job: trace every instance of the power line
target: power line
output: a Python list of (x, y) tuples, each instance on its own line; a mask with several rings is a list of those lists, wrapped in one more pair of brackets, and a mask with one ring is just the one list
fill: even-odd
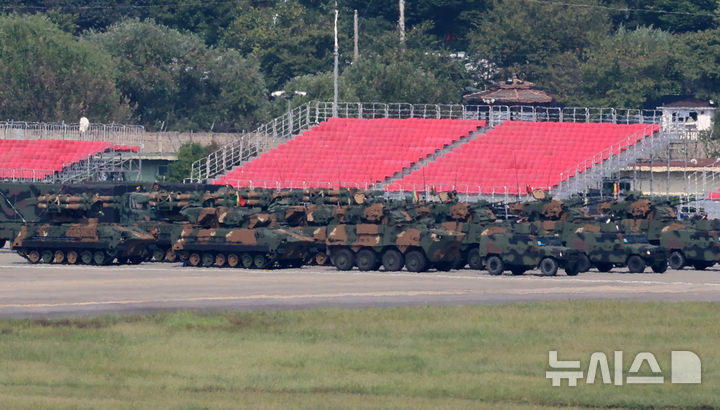
[(710, 17), (720, 17), (720, 14), (716, 13), (700, 12), (690, 12), (676, 11), (660, 10), (646, 9), (613, 7), (594, 4), (578, 3), (573, 3), (551, 0), (522, 0), (524, 1), (533, 3), (557, 5), (567, 7), (600, 9), (625, 13), (632, 12), (642, 13), (659, 14), (682, 15), (687, 16)]
[(75, 11), (88, 10), (119, 9), (145, 9), (165, 7), (177, 8), (182, 6), (209, 5), (231, 4), (236, 3), (236, 0), (183, 0), (181, 1), (174, 1), (166, 3), (162, 3), (149, 5), (123, 4), (107, 5), (89, 5), (85, 6), (77, 5), (39, 6), (33, 6), (20, 4), (16, 5), (1, 5), (0, 9), (5, 10), (29, 10), (36, 11), (67, 10)]

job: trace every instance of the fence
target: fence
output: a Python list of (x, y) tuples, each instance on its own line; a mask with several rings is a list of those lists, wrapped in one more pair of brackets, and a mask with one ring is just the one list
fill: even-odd
[(143, 141), (142, 137), (145, 131), (144, 127), (139, 125), (107, 124), (91, 124), (86, 131), (80, 131), (79, 124), (13, 121), (0, 121), (0, 139), (48, 139), (71, 140), (100, 141), (107, 141), (119, 145), (135, 145), (142, 146)]

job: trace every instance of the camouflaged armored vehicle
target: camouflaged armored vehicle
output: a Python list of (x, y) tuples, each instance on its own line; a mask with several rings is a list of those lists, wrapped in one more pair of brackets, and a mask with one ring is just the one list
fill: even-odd
[(459, 253), (463, 235), (440, 227), (435, 228), (422, 218), (413, 218), (406, 208), (407, 203), (402, 201), (384, 202), (379, 197), (367, 203), (363, 200), (358, 206), (334, 207), (333, 220), (327, 228), (326, 247), (332, 262), (339, 270), (349, 270), (356, 266), (361, 270), (377, 270), (382, 266), (387, 271), (400, 271), (403, 267), (412, 272), (421, 272), (433, 268), (440, 270), (450, 270)]
[(220, 206), (218, 207), (185, 207), (182, 212), (189, 222), (182, 225), (182, 229), (173, 233), (173, 251), (191, 266), (204, 266), (256, 268), (262, 269), (278, 267), (300, 267), (315, 250), (315, 240), (287, 226), (278, 223), (277, 215), (265, 212), (260, 207), (237, 207), (231, 208)]
[(567, 275), (574, 276), (578, 274), (581, 253), (577, 251), (564, 246), (558, 237), (550, 236), (543, 236), (536, 233), (533, 225), (525, 223), (519, 223), (512, 229), (500, 226), (489, 227), (481, 235), (478, 250), (478, 255), (484, 262), (485, 269), (492, 275), (500, 275), (506, 270), (510, 270), (513, 275), (519, 275), (531, 269), (538, 268), (543, 275), (556, 275), (558, 268), (564, 269)]
[[(28, 219), (15, 208), (25, 221), (11, 243), (11, 248), (32, 263), (107, 264), (117, 261), (119, 263), (141, 263), (148, 255), (148, 247), (156, 239), (151, 235), (139, 230), (112, 222), (106, 222), (102, 219), (114, 220), (122, 202), (122, 194), (114, 196), (115, 190), (126, 189), (119, 186), (103, 186), (93, 185), (94, 193), (79, 193), (88, 187), (65, 186), (60, 189), (61, 193), (43, 194), (27, 201), (34, 204), (35, 212), (28, 212)], [(100, 195), (103, 190), (112, 195)]]
[(674, 209), (667, 201), (659, 200), (637, 199), (617, 203), (609, 208), (616, 219), (620, 220), (627, 232), (645, 234), (651, 244), (661, 246), (667, 250), (669, 266), (673, 269), (681, 269), (686, 266), (690, 265), (699, 270), (705, 269), (720, 261), (720, 243), (717, 239), (717, 229), (703, 229), (712, 227), (710, 223), (699, 223), (695, 225), (688, 225), (677, 220)]

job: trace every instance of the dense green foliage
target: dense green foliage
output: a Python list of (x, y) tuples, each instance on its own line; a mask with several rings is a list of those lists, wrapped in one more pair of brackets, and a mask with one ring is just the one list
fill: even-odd
[[(272, 100), (271, 91), (307, 91), (307, 97), (294, 96), (292, 104), (332, 98), (333, 37), (333, 2), (317, 0), (156, 1), (144, 0), (31, 0), (0, 5), (0, 13), (7, 13), (0, 24), (1, 74), (11, 89), (0, 90), (0, 117), (38, 120), (73, 119), (86, 114), (95, 122), (129, 118), (153, 129), (198, 130), (247, 130), (286, 110), (286, 99)], [(345, 100), (422, 103), (461, 103), (463, 94), (489, 87), (515, 73), (549, 92), (558, 104), (653, 108), (667, 95), (720, 98), (720, 36), (718, 2), (713, 0), (570, 0), (562, 2), (553, 0), (406, 0), (407, 40), (401, 45), (397, 30), (398, 2), (339, 1), (340, 99)], [(359, 60), (353, 56), (353, 9), (359, 12)], [(455, 51), (465, 51), (465, 57), (450, 58)], [(78, 83), (86, 85), (80, 97)]]
[(168, 165), (167, 181), (172, 182), (183, 182), (184, 178), (191, 174), (192, 163), (199, 159), (204, 157), (217, 148), (213, 146), (203, 147), (201, 144), (193, 142), (188, 142), (180, 146), (177, 155), (178, 159)]

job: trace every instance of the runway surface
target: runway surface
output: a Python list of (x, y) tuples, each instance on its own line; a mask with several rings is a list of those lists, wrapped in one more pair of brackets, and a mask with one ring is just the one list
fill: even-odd
[(619, 299), (667, 301), (720, 301), (720, 265), (704, 271), (685, 270), (656, 273), (628, 274), (621, 267), (609, 273), (600, 273), (594, 270), (574, 277), (567, 277), (561, 269), (556, 277), (542, 277), (535, 271), (519, 276), (490, 276), (484, 271), (464, 270), (460, 271), (415, 273), (404, 272), (339, 272), (333, 267), (304, 267), (300, 269), (256, 270), (184, 267), (180, 264), (144, 263), (140, 265), (107, 266), (32, 265), (6, 248), (0, 252), (0, 317), (33, 317), (88, 316), (110, 313), (122, 313), (185, 309), (222, 310), (261, 310), (324, 307), (350, 308), (355, 307), (415, 305), (454, 305), (578, 299)]

